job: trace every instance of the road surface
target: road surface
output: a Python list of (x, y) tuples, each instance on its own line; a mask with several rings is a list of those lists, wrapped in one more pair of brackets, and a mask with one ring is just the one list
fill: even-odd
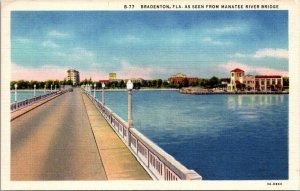
[(19, 117), (11, 122), (11, 180), (106, 180), (107, 178), (102, 162), (93, 134), (84, 104), (79, 89), (74, 89), (74, 92), (68, 92), (54, 99)]

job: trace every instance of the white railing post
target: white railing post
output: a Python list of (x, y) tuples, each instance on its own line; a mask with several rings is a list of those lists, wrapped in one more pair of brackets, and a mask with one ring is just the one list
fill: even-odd
[(94, 97), (96, 100), (96, 82), (94, 85)]
[(34, 84), (34, 98), (36, 95), (36, 84)]
[[(47, 98), (55, 94), (56, 93), (50, 93), (43, 95), (39, 95), (39, 96), (23, 100), (23, 101), (13, 103), (12, 105), (11, 103), (11, 112), (13, 112), (17, 110), (21, 109), (27, 106), (31, 105), (31, 104), (36, 102)], [(68, 92), (66, 91), (67, 90), (63, 91), (58, 95), (63, 95), (61, 94)], [(35, 96), (35, 93), (34, 94)]]
[(18, 85), (16, 84), (14, 85), (15, 89), (15, 102), (17, 102), (17, 89)]

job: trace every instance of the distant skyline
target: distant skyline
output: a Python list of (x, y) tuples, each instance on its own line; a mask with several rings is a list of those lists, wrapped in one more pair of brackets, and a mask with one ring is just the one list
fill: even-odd
[(74, 68), (80, 71), (80, 79), (91, 78), (95, 80), (108, 79), (108, 73), (113, 72), (117, 73), (117, 78), (124, 78), (165, 79), (179, 72), (183, 73), (191, 77), (199, 77), (208, 78), (213, 76), (224, 77), (229, 77), (230, 70), (239, 67), (249, 74), (281, 75), (288, 76), (288, 11), (13, 11), (11, 17), (12, 76), (12, 80), (41, 80), (56, 79), (63, 80), (67, 74), (67, 69)]

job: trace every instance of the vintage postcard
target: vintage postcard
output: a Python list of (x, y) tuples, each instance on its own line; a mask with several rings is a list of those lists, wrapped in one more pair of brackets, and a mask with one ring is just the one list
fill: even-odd
[(299, 152), (300, 80), (299, 1), (188, 1), (131, 1), (11, 0), (3, 0), (1, 4), (1, 189), (7, 190), (192, 190), (300, 190)]

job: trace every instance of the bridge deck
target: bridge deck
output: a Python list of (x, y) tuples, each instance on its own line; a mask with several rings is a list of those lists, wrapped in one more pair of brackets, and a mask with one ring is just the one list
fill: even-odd
[(52, 96), (47, 98), (43, 100), (41, 100), (30, 105), (26, 107), (13, 112), (12, 114), (11, 112), (11, 121), (12, 121), (17, 118), (30, 111), (38, 107), (55, 98), (60, 95), (54, 95)]
[(94, 105), (87, 96), (83, 93), (83, 98), (87, 111), (96, 141), (98, 146), (98, 150), (101, 156), (108, 180), (150, 180), (151, 178), (140, 164), (126, 146), (112, 129)]
[[(149, 179), (149, 176), (131, 154), (126, 147), (112, 131), (111, 129), (89, 100), (85, 96), (81, 97), (79, 89), (75, 89), (74, 92), (69, 92), (62, 95), (33, 109), (25, 114), (14, 119), (11, 123), (11, 180), (96, 180), (119, 179)], [(20, 114), (28, 109), (19, 110)]]

